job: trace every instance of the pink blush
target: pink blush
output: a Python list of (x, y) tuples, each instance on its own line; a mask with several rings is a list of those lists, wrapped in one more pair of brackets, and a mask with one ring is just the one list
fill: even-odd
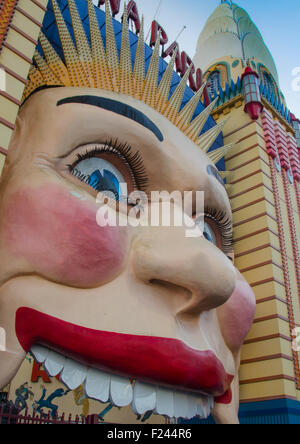
[(222, 306), (217, 309), (219, 319), (223, 336), (227, 344), (231, 351), (239, 351), (239, 350), (248, 334), (254, 319), (256, 308), (256, 303), (255, 296), (251, 288), (242, 275), (239, 275), (235, 289), (229, 300)]
[(99, 227), (96, 221), (96, 207), (75, 197), (68, 191), (57, 185), (48, 184), (38, 188), (28, 188), (11, 195), (5, 207), (5, 236), (10, 251), (14, 255), (25, 260), (32, 271), (51, 280), (78, 287), (94, 287), (110, 281), (121, 272), (128, 254), (128, 237), (126, 228), (114, 227)]

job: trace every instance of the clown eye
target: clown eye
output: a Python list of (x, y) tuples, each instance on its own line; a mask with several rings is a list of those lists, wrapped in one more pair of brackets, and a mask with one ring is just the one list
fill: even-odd
[(216, 235), (212, 227), (206, 221), (204, 224), (204, 228), (203, 235), (208, 241), (217, 246), (218, 244)]
[(233, 234), (232, 221), (231, 217), (221, 211), (219, 211), (212, 209), (206, 209), (205, 214), (204, 237), (218, 247), (227, 255), (231, 253), (233, 246)]
[(127, 198), (127, 184), (121, 172), (108, 161), (99, 157), (91, 157), (81, 161), (71, 170), (71, 174), (86, 183), (98, 192), (108, 192), (113, 193), (117, 201), (120, 201)]
[(109, 193), (114, 195), (117, 201), (127, 200), (128, 194), (136, 190), (144, 191), (147, 184), (147, 179), (141, 158), (138, 153), (132, 154), (132, 148), (126, 145), (121, 145), (112, 141), (106, 144), (97, 146), (83, 146), (84, 152), (77, 153), (77, 159), (72, 165), (68, 165), (71, 175), (75, 177), (92, 188), (95, 192)]

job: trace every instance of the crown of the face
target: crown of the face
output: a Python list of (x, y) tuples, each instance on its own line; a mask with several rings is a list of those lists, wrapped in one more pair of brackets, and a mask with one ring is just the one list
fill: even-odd
[(126, 3), (124, 7), (120, 57), (118, 53), (111, 12), (108, 0), (105, 6), (105, 46), (102, 38), (94, 6), (91, 0), (87, 0), (90, 38), (90, 44), (87, 38), (83, 25), (74, 0), (68, 0), (70, 14), (75, 41), (75, 46), (56, 0), (51, 0), (64, 57), (63, 61), (44, 34), (40, 33), (39, 41), (43, 52), (43, 56), (36, 50), (34, 57), (34, 63), (30, 69), (27, 85), (24, 92), (23, 101), (37, 89), (46, 86), (84, 87), (95, 88), (126, 95), (143, 102), (163, 115), (206, 153), (212, 162), (216, 164), (222, 159), (232, 145), (228, 145), (213, 151), (209, 152), (211, 147), (221, 132), (227, 120), (218, 124), (205, 133), (201, 133), (216, 103), (217, 98), (203, 110), (198, 116), (193, 119), (194, 114), (203, 94), (205, 83), (200, 89), (188, 102), (182, 109), (181, 107), (191, 68), (189, 68), (176, 88), (171, 95), (171, 86), (176, 56), (175, 51), (159, 82), (160, 42), (161, 36), (159, 32), (148, 68), (146, 73), (144, 32), (143, 19), (141, 25), (134, 62), (132, 67), (127, 10)]

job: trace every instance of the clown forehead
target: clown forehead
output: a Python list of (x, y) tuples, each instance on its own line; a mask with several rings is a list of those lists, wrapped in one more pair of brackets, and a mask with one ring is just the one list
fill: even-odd
[[(205, 191), (208, 200), (216, 202), (215, 206), (231, 215), (229, 199), (217, 169), (205, 153), (165, 117), (144, 103), (129, 96), (97, 89), (85, 88), (62, 87), (45, 89), (34, 94), (27, 100), (20, 110), (17, 128), (10, 152), (11, 162), (15, 166), (29, 159), (28, 154), (45, 155), (55, 159), (62, 159), (80, 146), (96, 143), (107, 143), (113, 139), (129, 145), (141, 155), (149, 172), (150, 180), (149, 186), (153, 190)], [(116, 103), (122, 105), (116, 113)]]

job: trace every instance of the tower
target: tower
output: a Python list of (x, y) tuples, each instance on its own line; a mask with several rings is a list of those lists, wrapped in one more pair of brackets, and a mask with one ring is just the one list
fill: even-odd
[(194, 60), (196, 67), (203, 70), (211, 99), (220, 95), (212, 116), (218, 121), (226, 116), (231, 116), (224, 131), (224, 144), (235, 143), (235, 147), (226, 157), (226, 169), (233, 171), (227, 181), (234, 217), (235, 263), (251, 285), (256, 295), (257, 304), (256, 319), (243, 348), (240, 376), (241, 421), (245, 423), (298, 423), (300, 418), (300, 381), (297, 336), (300, 320), (300, 273), (299, 258), (300, 230), (299, 219), (300, 203), (299, 120), (290, 113), (280, 88), (276, 65), (259, 31), (245, 10), (229, 1), (222, 1), (209, 18), (200, 35)]

